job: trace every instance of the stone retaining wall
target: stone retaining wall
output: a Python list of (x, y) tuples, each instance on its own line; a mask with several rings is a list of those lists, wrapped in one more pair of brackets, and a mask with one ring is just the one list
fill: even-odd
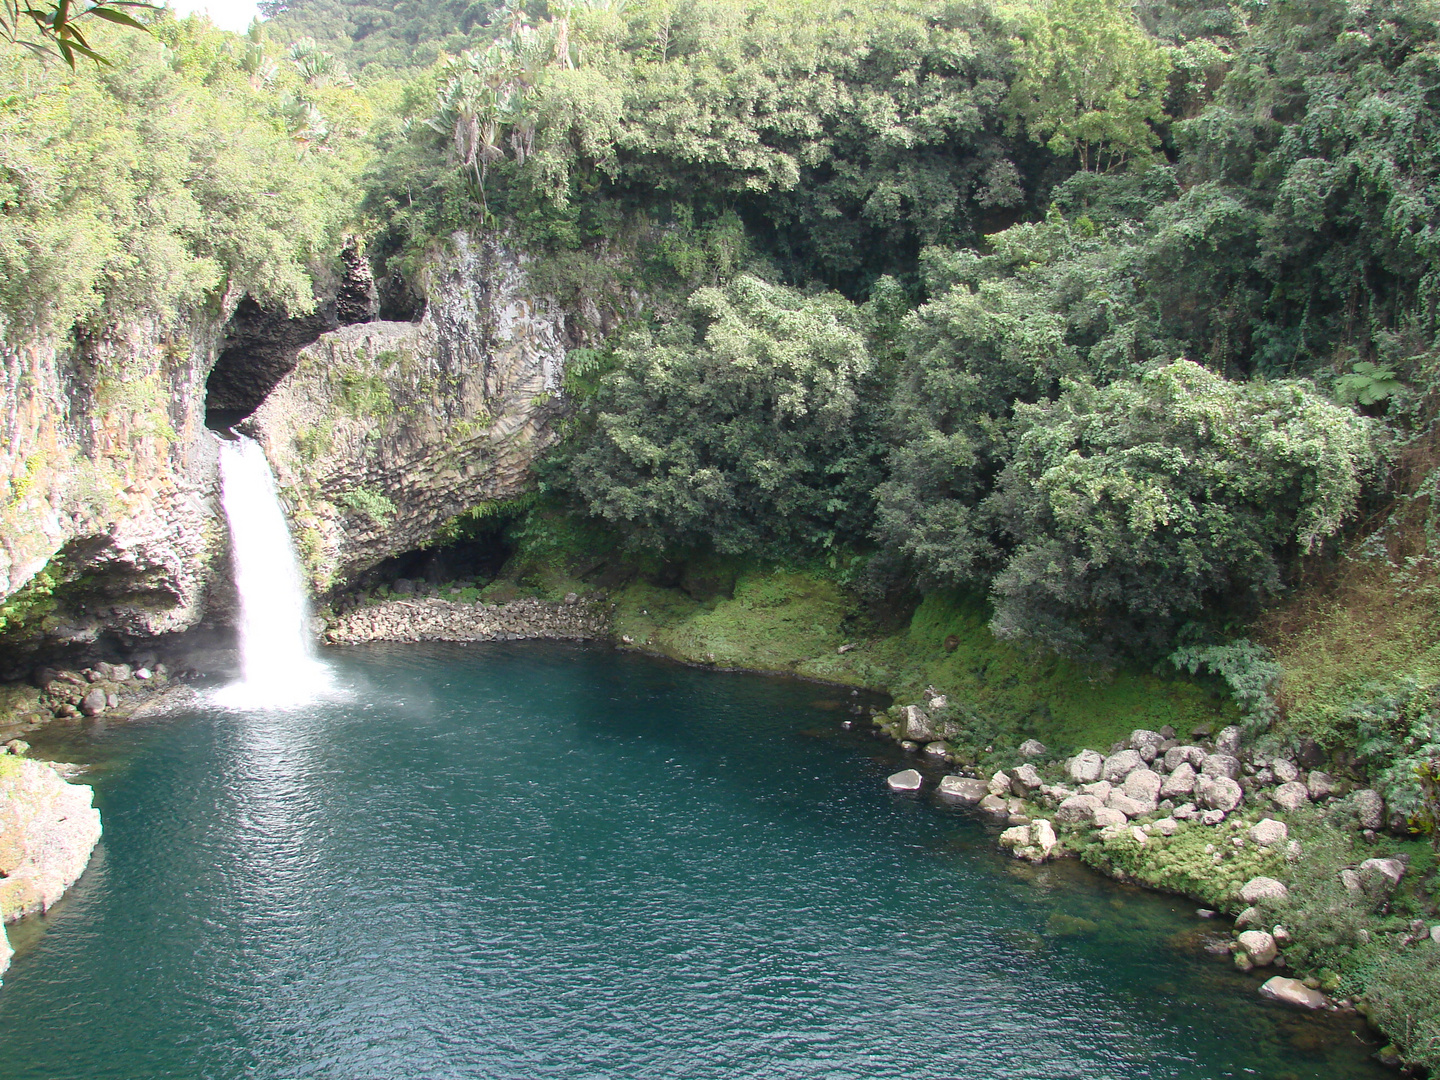
[(325, 631), (325, 640), (332, 644), (349, 644), (376, 641), (473, 641), (534, 639), (603, 640), (611, 636), (611, 607), (606, 603), (576, 600), (560, 603), (526, 599), (499, 605), (460, 602), (431, 598), (387, 601), (355, 609), (335, 619)]

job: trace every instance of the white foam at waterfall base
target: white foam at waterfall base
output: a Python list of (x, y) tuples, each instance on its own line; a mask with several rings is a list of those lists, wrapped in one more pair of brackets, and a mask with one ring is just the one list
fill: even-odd
[(235, 580), (241, 608), (240, 637), (242, 679), (217, 691), (214, 701), (223, 707), (240, 709), (291, 708), (310, 702), (332, 687), (329, 669), (317, 659), (308, 623), (309, 609), (300, 568), (270, 466), (259, 444), (244, 437), (221, 443), (220, 462), (223, 507), (230, 527)]

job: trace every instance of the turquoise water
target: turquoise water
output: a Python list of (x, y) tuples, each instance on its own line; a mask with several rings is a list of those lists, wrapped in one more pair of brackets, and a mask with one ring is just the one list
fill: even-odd
[(67, 750), (101, 764), (93, 776), (107, 831), (97, 858), (75, 891), (45, 919), (20, 926), (21, 951), (0, 992), (0, 1079), (16, 1078), (750, 1078), (1365, 1078), (1385, 1076), (1347, 1024), (1297, 1015), (1257, 1001), (1258, 981), (1199, 951), (1199, 935), (1212, 930), (1186, 903), (1118, 887), (1067, 863), (1035, 869), (996, 854), (993, 830), (964, 812), (886, 791), (882, 779), (900, 765), (899, 753), (861, 732), (842, 731), (844, 692), (795, 682), (697, 671), (594, 647), (507, 644), (354, 648), (328, 654), (353, 699), (290, 714), (208, 712), (95, 732)]

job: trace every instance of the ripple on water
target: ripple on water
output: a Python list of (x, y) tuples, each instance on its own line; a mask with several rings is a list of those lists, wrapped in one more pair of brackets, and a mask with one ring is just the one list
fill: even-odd
[(844, 716), (802, 683), (697, 671), (595, 648), (509, 644), (351, 648), (328, 656), (349, 699), (283, 712), (203, 711), (184, 718), (106, 731), (68, 755), (109, 762), (96, 778), (107, 828), (102, 857), (19, 957), (0, 995), (0, 1080), (49, 1077), (541, 1077), (834, 1078), (933, 1077), (1161, 1078), (1288, 1077), (1366, 1080), (1384, 1075), (1344, 1026), (1295, 1017), (1255, 1000), (1257, 981), (1195, 951), (1190, 906), (1102, 883), (1071, 863), (1034, 868), (997, 856), (987, 827), (961, 811), (888, 796), (882, 781), (897, 759), (839, 724)]

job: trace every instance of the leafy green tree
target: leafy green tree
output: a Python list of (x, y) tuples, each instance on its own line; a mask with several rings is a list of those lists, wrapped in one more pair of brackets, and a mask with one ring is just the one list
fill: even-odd
[(1176, 627), (1209, 611), (1243, 615), (1282, 589), (1288, 562), (1336, 534), (1355, 505), (1364, 475), (1376, 462), (1368, 421), (1323, 399), (1306, 382), (1233, 383), (1191, 362), (1180, 361), (1101, 388), (1075, 383), (1054, 402), (1017, 407), (1014, 452), (989, 503), (1011, 551), (991, 587), (996, 607), (991, 629), (1002, 638), (1034, 640), (1060, 650), (1104, 655), (1165, 650)]
[(1121, 0), (1048, 0), (1018, 9), (1020, 41), (1016, 50), (1016, 75), (1010, 86), (1009, 105), (1036, 141), (1043, 142), (1056, 155), (1076, 154), (1083, 170), (1106, 171), (1145, 154), (1160, 143), (1152, 126), (1162, 120), (1171, 63), (1169, 52), (1142, 28), (1129, 3)]
[(614, 346), (615, 369), (599, 379), (591, 411), (581, 418), (550, 483), (580, 499), (591, 514), (624, 527), (636, 542), (656, 548), (710, 546), (721, 552), (774, 557), (811, 553), (862, 539), (869, 526), (870, 491), (878, 478), (881, 447), (867, 419), (874, 373), (860, 311), (835, 294), (807, 295), (742, 274), (725, 286), (699, 289), (690, 299), (685, 316), (662, 326), (636, 328), (620, 336)]

